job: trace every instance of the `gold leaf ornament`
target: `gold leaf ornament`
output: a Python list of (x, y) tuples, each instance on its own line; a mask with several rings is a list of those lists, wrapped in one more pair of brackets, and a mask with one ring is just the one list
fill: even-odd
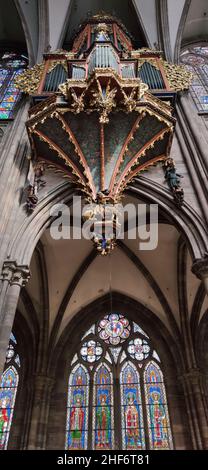
[(44, 69), (44, 63), (40, 64), (36, 64), (34, 67), (26, 69), (22, 74), (18, 75), (15, 79), (15, 84), (19, 90), (20, 89), (23, 92), (29, 94), (33, 94), (37, 92), (42, 76)]

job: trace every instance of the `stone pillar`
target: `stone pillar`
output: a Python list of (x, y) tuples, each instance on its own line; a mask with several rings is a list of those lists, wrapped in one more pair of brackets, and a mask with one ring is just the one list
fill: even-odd
[(187, 411), (191, 433), (192, 440), (194, 449), (208, 449), (208, 430), (207, 411), (205, 408), (205, 404), (203, 386), (203, 376), (199, 369), (191, 369), (180, 377), (184, 390), (186, 402)]
[(13, 325), (15, 315), (20, 292), (22, 286), (25, 286), (30, 276), (29, 270), (28, 266), (19, 265), (14, 261), (4, 261), (1, 277), (0, 304), (0, 376), (2, 373), (4, 368), (6, 352), (8, 345), (11, 332)]
[(203, 281), (207, 296), (208, 294), (208, 253), (205, 253), (204, 257), (200, 259), (195, 260), (192, 267), (192, 272), (202, 281)]
[(29, 418), (30, 424), (28, 439), (27, 449), (32, 450), (44, 450), (46, 447), (47, 431), (49, 411), (50, 403), (51, 393), (55, 380), (45, 375), (36, 375), (31, 378), (29, 383), (30, 391), (31, 391), (32, 403), (31, 414)]

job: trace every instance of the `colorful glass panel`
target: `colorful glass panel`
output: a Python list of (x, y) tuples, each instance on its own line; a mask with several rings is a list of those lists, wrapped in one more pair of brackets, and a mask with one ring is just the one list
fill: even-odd
[(148, 426), (150, 445), (150, 449), (172, 449), (173, 446), (169, 418), (166, 395), (162, 372), (159, 367), (155, 362), (151, 361), (145, 368), (144, 377), (145, 396), (147, 415)]
[(7, 447), (9, 436), (10, 429), (12, 421), (13, 413), (15, 402), (18, 384), (19, 376), (15, 368), (13, 366), (6, 369), (1, 378), (0, 385), (0, 450), (5, 450)]
[(10, 339), (6, 354), (6, 362), (7, 364), (13, 360), (18, 366), (19, 368), (20, 366), (20, 359), (18, 353), (17, 355), (16, 347), (17, 343), (15, 338), (13, 334), (11, 332)]
[(190, 91), (192, 96), (199, 111), (208, 112), (208, 49), (207, 45), (203, 45), (197, 46), (191, 46), (181, 53), (181, 62), (186, 65), (189, 70), (193, 75), (193, 79), (190, 87)]
[(106, 364), (101, 364), (97, 369), (94, 378), (93, 410), (93, 445), (94, 449), (100, 450), (107, 449), (114, 449), (114, 419), (113, 412), (114, 414), (113, 405), (113, 385), (112, 374), (109, 368)]
[(83, 449), (87, 449), (88, 427), (88, 414), (89, 392), (89, 375), (86, 368), (83, 366), (78, 364), (73, 370), (70, 375), (69, 381), (68, 400), (67, 412), (66, 439), (66, 449), (74, 450)]
[(147, 341), (143, 339), (139, 338), (135, 338), (135, 339), (130, 341), (127, 349), (131, 357), (139, 361), (142, 361), (148, 357), (150, 352), (150, 346), (149, 346)]
[(88, 362), (91, 363), (92, 363), (99, 360), (102, 354), (103, 350), (100, 344), (100, 343), (97, 342), (93, 340), (89, 340), (89, 341), (83, 344), (81, 348), (80, 353), (82, 357), (83, 360)]
[(145, 449), (145, 438), (143, 418), (142, 405), (141, 399), (140, 380), (139, 375), (135, 366), (128, 361), (122, 368), (120, 376), (121, 397), (122, 415), (122, 437), (123, 449), (129, 450), (134, 449)]
[[(76, 351), (71, 363), (73, 369), (69, 379), (67, 414), (66, 449), (73, 450), (92, 448), (99, 450), (109, 450), (117, 448), (122, 444), (122, 450), (142, 450), (148, 447), (152, 449), (169, 449), (173, 448), (165, 388), (162, 373), (158, 364), (160, 359), (157, 353), (151, 346), (151, 341), (146, 333), (134, 322), (130, 323), (128, 319), (118, 313), (113, 313), (106, 316), (83, 335), (78, 353)], [(114, 400), (117, 405), (118, 393), (121, 398), (121, 407), (115, 414)], [(146, 395), (141, 394), (140, 384)], [(12, 355), (12, 348), (10, 348), (8, 355)], [(148, 424), (145, 433), (144, 422)], [(100, 364), (95, 366), (95, 361), (100, 361)], [(90, 397), (93, 391), (92, 402)], [(90, 436), (88, 429), (92, 430)], [(129, 355), (133, 361), (129, 360)], [(146, 367), (148, 357), (149, 361)]]
[[(19, 99), (21, 94), (15, 84), (15, 80), (17, 75), (21, 74), (26, 66), (26, 62), (21, 59), (15, 59), (15, 54), (5, 54), (2, 58), (0, 65), (0, 119), (10, 119), (14, 117), (14, 109), (16, 104)], [(10, 60), (5, 60), (8, 58)]]
[(130, 327), (128, 319), (126, 318), (122, 315), (115, 313), (114, 313), (104, 317), (100, 322), (98, 328), (99, 335), (101, 339), (105, 341), (107, 343), (113, 345), (117, 345), (120, 343), (122, 343), (129, 337), (131, 328)]

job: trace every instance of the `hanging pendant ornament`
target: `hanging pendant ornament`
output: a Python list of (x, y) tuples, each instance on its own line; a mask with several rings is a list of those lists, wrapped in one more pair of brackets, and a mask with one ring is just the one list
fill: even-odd
[(97, 196), (96, 203), (92, 203), (88, 205), (83, 214), (83, 218), (85, 222), (88, 222), (89, 230), (91, 234), (91, 238), (98, 252), (102, 255), (106, 255), (112, 251), (115, 248), (117, 239), (120, 234), (121, 226), (121, 220), (122, 214), (121, 209), (119, 204), (115, 204), (111, 203), (106, 195), (100, 191)]

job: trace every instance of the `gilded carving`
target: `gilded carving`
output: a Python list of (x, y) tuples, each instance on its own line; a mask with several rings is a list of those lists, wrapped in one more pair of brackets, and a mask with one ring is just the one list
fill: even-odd
[(33, 94), (37, 92), (41, 80), (45, 65), (42, 63), (43, 64), (38, 64), (31, 68), (26, 69), (23, 73), (17, 76), (15, 80), (15, 83), (18, 88), (25, 93), (29, 94)]
[(166, 61), (162, 61), (164, 67), (167, 78), (170, 85), (170, 88), (175, 91), (180, 91), (188, 89), (192, 81), (193, 77), (192, 73), (191, 73), (187, 70), (185, 66), (181, 65), (171, 64)]
[(105, 124), (109, 122), (109, 118), (108, 116), (112, 110), (112, 109), (116, 107), (116, 103), (115, 98), (117, 92), (117, 88), (111, 88), (111, 81), (109, 78), (107, 85), (105, 89), (102, 89), (101, 85), (98, 79), (97, 81), (96, 79), (97, 89), (92, 92), (92, 98), (90, 103), (90, 107), (95, 108), (97, 109), (100, 114), (100, 123), (101, 123)]
[[(89, 80), (75, 80), (69, 79), (63, 84), (59, 85), (59, 90), (63, 93), (65, 98), (69, 101), (69, 105), (70, 111), (77, 114), (84, 110), (89, 113), (96, 109), (100, 115), (100, 123), (107, 124), (109, 121), (109, 114), (116, 108), (123, 109), (126, 113), (131, 112), (136, 108), (138, 100), (140, 100), (148, 90), (148, 85), (142, 83), (140, 79), (134, 78), (125, 79), (121, 77), (112, 68), (104, 68), (102, 69), (95, 69)], [(103, 79), (105, 79), (106, 85), (103, 84)], [(120, 98), (122, 94), (123, 99)]]

